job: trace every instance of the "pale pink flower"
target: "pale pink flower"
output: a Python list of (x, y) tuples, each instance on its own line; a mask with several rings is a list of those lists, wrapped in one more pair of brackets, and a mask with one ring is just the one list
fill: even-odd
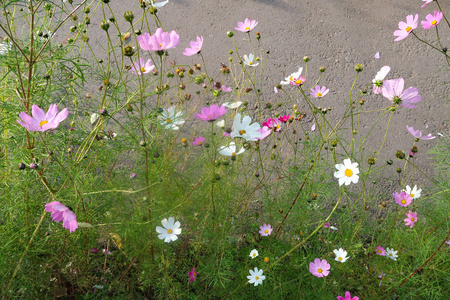
[(329, 89), (325, 89), (327, 88), (325, 86), (319, 87), (321, 86), (317, 85), (315, 87), (310, 90), (310, 95), (314, 98), (321, 98), (326, 95), (329, 91)]
[(331, 268), (330, 264), (324, 259), (322, 260), (318, 258), (317, 258), (314, 260), (315, 261), (310, 263), (309, 270), (313, 275), (320, 278), (321, 277), (328, 276), (330, 268)]
[(260, 226), (259, 234), (262, 236), (267, 236), (271, 234), (273, 230), (270, 224), (262, 224), (264, 225)]
[(413, 30), (417, 28), (418, 24), (418, 14), (414, 15), (416, 16), (410, 15), (406, 16), (406, 23), (404, 22), (399, 22), (399, 30), (394, 31), (394, 36), (398, 36), (397, 37), (394, 41), (399, 41), (407, 37)]
[(226, 114), (227, 110), (224, 105), (219, 106), (215, 104), (214, 104), (209, 107), (203, 107), (201, 110), (201, 114), (194, 114), (195, 117), (202, 120), (211, 122), (219, 118), (225, 114)]
[(426, 21), (421, 21), (421, 23), (422, 27), (426, 30), (430, 29), (432, 27), (436, 27), (439, 23), (443, 16), (443, 13), (435, 10), (434, 15), (428, 14), (426, 17)]
[(198, 273), (193, 267), (190, 272), (188, 274), (189, 278), (189, 282), (193, 282), (197, 277)]
[(71, 232), (75, 231), (78, 227), (78, 223), (76, 220), (76, 216), (70, 209), (59, 202), (58, 201), (55, 201), (48, 203), (44, 206), (47, 212), (51, 212), (51, 216), (55, 222), (58, 222), (63, 221), (63, 227)]
[(195, 138), (192, 143), (195, 146), (200, 146), (204, 143), (205, 139), (205, 138), (200, 136), (200, 137)]
[(445, 243), (449, 245), (447, 246), (450, 246), (450, 240), (445, 242)]
[(433, 1), (435, 0), (421, 0), (425, 2), (421, 7), (422, 9), (424, 7)]
[(404, 81), (403, 77), (398, 79), (387, 80), (383, 82), (382, 93), (384, 97), (385, 97), (395, 104), (405, 107), (412, 108), (418, 108), (413, 104), (421, 101), (422, 97), (418, 93), (417, 88), (410, 87), (404, 90)]
[(379, 246), (378, 246), (376, 250), (376, 254), (381, 256), (385, 256), (386, 255), (386, 251), (383, 247)]
[(381, 273), (381, 274), (377, 277), (381, 279), (379, 283), (379, 287), (381, 287), (382, 282), (384, 279), (386, 275), (386, 273), (382, 272)]
[(169, 32), (164, 32), (162, 28), (158, 28), (152, 36), (148, 33), (138, 36), (138, 41), (140, 46), (143, 50), (154, 51), (162, 51), (167, 50), (173, 48), (177, 46), (179, 42), (179, 35), (175, 31)]
[(138, 62), (135, 62), (131, 69), (130, 69), (133, 74), (137, 74), (139, 75), (146, 74), (154, 70), (155, 66), (153, 64), (151, 59), (148, 59), (146, 63), (143, 58), (140, 58), (139, 64)]
[(191, 41), (190, 44), (190, 48), (185, 48), (185, 52), (182, 53), (186, 56), (190, 56), (200, 53), (203, 43), (203, 37), (198, 37), (197, 35), (197, 41)]
[(383, 66), (377, 73), (374, 79), (372, 80), (373, 84), (373, 93), (376, 94), (381, 94), (382, 92), (382, 90), (384, 79), (389, 72), (390, 71), (390, 67), (388, 66)]
[(337, 299), (340, 300), (359, 300), (359, 297), (356, 296), (352, 298), (351, 295), (352, 294), (348, 291), (346, 291), (345, 294), (345, 298), (341, 296), (337, 296)]
[(408, 211), (410, 212), (405, 214), (408, 216), (406, 217), (408, 218), (404, 219), (405, 223), (405, 226), (410, 226), (410, 228), (412, 228), (417, 220), (417, 212)]
[(421, 136), (423, 135), (421, 131), (419, 130), (413, 130), (415, 129), (411, 126), (406, 126), (409, 132), (413, 135), (415, 139), (424, 140), (429, 140), (437, 138), (435, 137), (437, 136), (431, 136), (433, 135), (429, 134), (426, 136)]
[(393, 193), (393, 196), (395, 200), (395, 202), (401, 206), (406, 207), (410, 205), (412, 201), (412, 199), (410, 195), (404, 191), (400, 192), (402, 193)]
[(56, 129), (62, 121), (66, 119), (69, 115), (69, 111), (65, 108), (60, 112), (58, 114), (58, 109), (56, 104), (51, 104), (46, 114), (41, 108), (36, 105), (32, 105), (32, 118), (26, 112), (21, 112), (19, 115), (23, 122), (17, 120), (18, 123), (30, 131), (39, 131), (43, 132), (50, 129)]
[(259, 23), (255, 20), (250, 21), (249, 17), (248, 19), (247, 17), (244, 22), (239, 22), (238, 21), (237, 26), (239, 26), (234, 29), (243, 32), (248, 32), (255, 28), (255, 26)]
[(226, 92), (231, 92), (232, 90), (232, 88), (230, 87), (225, 86), (227, 85), (222, 85), (221, 87), (221, 91)]
[(262, 127), (258, 130), (261, 134), (261, 137), (256, 139), (261, 140), (262, 140), (268, 136), (272, 133), (272, 129), (268, 128), (270, 127), (264, 126)]
[(380, 59), (380, 54), (378, 51), (374, 56), (375, 59)]

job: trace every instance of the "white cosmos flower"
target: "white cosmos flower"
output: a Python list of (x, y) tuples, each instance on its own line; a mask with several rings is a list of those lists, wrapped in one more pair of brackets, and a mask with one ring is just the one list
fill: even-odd
[(221, 120), (217, 122), (216, 125), (220, 128), (224, 128), (225, 126), (225, 121), (223, 120)]
[(258, 256), (259, 254), (257, 250), (256, 249), (252, 249), (254, 250), (251, 250), (250, 255), (249, 255), (252, 259)]
[(244, 64), (252, 67), (255, 67), (259, 65), (259, 63), (255, 63), (254, 60), (255, 58), (253, 54), (251, 53), (247, 58), (247, 55), (245, 55), (243, 56), (243, 60)]
[(156, 8), (160, 8), (167, 4), (169, 1), (169, 0), (157, 2), (156, 0), (145, 0), (146, 3), (151, 5), (152, 6)]
[(178, 125), (182, 125), (185, 121), (182, 118), (183, 113), (181, 112), (176, 112), (176, 110), (175, 106), (173, 106), (168, 109), (163, 111), (158, 117), (157, 119), (159, 120), (161, 125), (165, 127), (167, 129), (177, 130), (179, 129)]
[(254, 284), (254, 286), (256, 286), (262, 283), (265, 278), (265, 277), (263, 274), (262, 276), (263, 272), (262, 268), (260, 271), (256, 266), (254, 269), (255, 270), (249, 270), (249, 271), (251, 275), (246, 277), (250, 280), (248, 282), (251, 284), (255, 283)]
[(258, 123), (254, 123), (250, 125), (252, 119), (248, 116), (244, 116), (241, 124), (241, 114), (239, 113), (237, 114), (236, 114), (233, 126), (233, 130), (230, 135), (233, 138), (237, 137), (241, 137), (245, 139), (247, 141), (255, 141), (261, 138), (261, 132), (257, 131), (261, 128)]
[(173, 217), (169, 217), (168, 219), (164, 219), (160, 222), (162, 223), (163, 227), (157, 226), (156, 229), (157, 233), (159, 233), (158, 238), (163, 240), (167, 243), (171, 242), (169, 241), (174, 241), (178, 239), (177, 235), (181, 234), (182, 229), (178, 227), (180, 227), (180, 223), (179, 221), (175, 221)]
[(398, 254), (398, 251), (394, 251), (394, 249), (388, 248), (386, 248), (386, 257), (387, 257), (395, 261), (396, 261), (398, 257), (397, 252)]
[(235, 156), (244, 152), (246, 150), (242, 147), (241, 147), (240, 151), (236, 153), (236, 146), (234, 142), (230, 142), (229, 146), (228, 147), (224, 146), (221, 146), (219, 149), (219, 153), (226, 156), (230, 156), (235, 158)]
[(411, 189), (412, 188), (408, 185), (401, 191), (405, 191), (408, 195), (409, 194), (412, 199), (415, 199), (420, 198), (422, 189), (418, 189), (416, 185)]
[(373, 93), (376, 94), (381, 94), (383, 85), (383, 81), (386, 76), (389, 72), (390, 71), (390, 67), (388, 66), (383, 66), (377, 73), (374, 79), (372, 80), (373, 84)]
[(280, 84), (285, 85), (289, 84), (300, 76), (302, 72), (303, 68), (301, 67), (300, 67), (297, 72), (290, 74), (287, 78), (286, 76), (285, 80), (280, 82)]
[(350, 159), (345, 159), (343, 164), (336, 164), (335, 167), (339, 170), (334, 173), (334, 177), (339, 179), (339, 186), (340, 186), (345, 183), (345, 185), (349, 185), (351, 182), (356, 183), (358, 182), (359, 178), (358, 173), (359, 175), (358, 163), (352, 163)]
[(227, 102), (223, 103), (224, 106), (228, 108), (233, 109), (237, 108), (241, 106), (243, 102), (239, 101), (235, 102)]
[(338, 231), (339, 229), (338, 228), (334, 226), (330, 226), (329, 228), (333, 230)]
[(94, 125), (97, 121), (98, 120), (100, 115), (97, 113), (93, 113), (92, 115), (91, 113), (90, 120), (91, 125)]
[(341, 248), (333, 250), (333, 251), (336, 257), (335, 260), (340, 262), (343, 263), (350, 257), (347, 257), (347, 251), (346, 251)]

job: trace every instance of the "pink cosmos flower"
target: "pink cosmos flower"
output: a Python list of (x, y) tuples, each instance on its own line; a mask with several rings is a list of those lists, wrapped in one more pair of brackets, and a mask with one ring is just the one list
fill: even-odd
[(189, 282), (193, 282), (196, 278), (198, 274), (198, 273), (193, 267), (190, 272), (188, 274), (189, 278)]
[(219, 106), (215, 104), (214, 104), (209, 107), (205, 107), (201, 109), (201, 114), (194, 114), (195, 117), (202, 120), (207, 121), (213, 121), (226, 114), (227, 110), (222, 104), (219, 108)]
[(129, 179), (132, 179), (136, 177), (136, 174), (135, 173), (131, 173), (129, 177)]
[(376, 254), (377, 254), (381, 256), (386, 256), (386, 251), (383, 247), (379, 246), (378, 246), (376, 250)]
[(283, 123), (285, 123), (290, 119), (290, 115), (285, 115), (281, 116), (277, 119)]
[(410, 15), (409, 14), (406, 18), (406, 23), (404, 22), (399, 22), (399, 30), (394, 31), (394, 36), (398, 36), (397, 37), (394, 41), (399, 41), (407, 37), (413, 29), (414, 30), (418, 25), (418, 14), (414, 15), (416, 16)]
[(409, 155), (411, 158), (415, 156), (416, 154), (417, 156), (417, 151), (416, 153), (412, 152), (412, 150), (410, 150), (409, 153)]
[(53, 201), (53, 202), (48, 203), (44, 206), (47, 212), (51, 212), (51, 216), (55, 222), (58, 222), (63, 221), (63, 226), (65, 229), (69, 229), (71, 233), (72, 232), (75, 231), (78, 227), (78, 223), (76, 220), (76, 216), (73, 212), (69, 210), (70, 209), (57, 201)]
[(57, 104), (51, 104), (46, 114), (41, 108), (36, 105), (32, 105), (32, 118), (26, 112), (21, 112), (19, 115), (23, 122), (17, 120), (18, 123), (30, 131), (38, 131), (43, 132), (50, 129), (56, 129), (62, 121), (66, 119), (69, 115), (69, 111), (65, 108), (60, 112), (58, 114)]
[(296, 77), (292, 77), (292, 80), (290, 82), (291, 85), (295, 86), (299, 86), (305, 83), (306, 82), (306, 78), (300, 75), (301, 76)]
[(421, 0), (425, 2), (421, 7), (422, 9), (424, 7), (433, 1), (435, 0)]
[(450, 240), (448, 241), (444, 242), (447, 243), (450, 247)]
[(197, 35), (197, 41), (191, 41), (190, 43), (190, 47), (192, 48), (185, 48), (185, 52), (182, 53), (186, 56), (190, 56), (200, 53), (203, 43), (203, 37), (198, 37)]
[(321, 98), (326, 95), (329, 91), (329, 89), (325, 89), (327, 88), (325, 86), (319, 87), (321, 86), (317, 85), (315, 87), (310, 90), (310, 95), (314, 98)]
[(421, 21), (421, 23), (422, 27), (426, 30), (430, 29), (432, 27), (436, 27), (439, 23), (443, 16), (443, 13), (435, 10), (434, 15), (428, 14), (426, 17), (426, 21)]
[(146, 74), (152, 71), (155, 67), (153, 64), (151, 59), (148, 59), (146, 63), (143, 58), (140, 58), (139, 64), (138, 62), (135, 62), (131, 69), (130, 69), (133, 74), (138, 75)]
[(329, 265), (325, 259), (322, 260), (318, 258), (317, 258), (314, 260), (315, 261), (310, 263), (309, 270), (313, 275), (320, 278), (321, 277), (328, 276), (330, 268), (331, 268), (330, 263)]
[(324, 225), (325, 228), (329, 228), (330, 224), (329, 222), (326, 222)]
[(261, 127), (258, 131), (261, 133), (261, 137), (256, 139), (261, 140), (262, 140), (268, 136), (272, 133), (272, 131), (269, 127), (265, 126)]
[(411, 196), (407, 193), (404, 191), (400, 193), (393, 193), (393, 196), (395, 200), (395, 202), (401, 206), (406, 207), (411, 204), (412, 200)]
[(386, 273), (382, 272), (381, 273), (381, 274), (377, 277), (381, 279), (379, 285), (380, 288), (382, 283), (382, 282), (384, 279), (386, 275)]
[(415, 129), (411, 126), (406, 126), (408, 130), (414, 137), (414, 138), (422, 140), (429, 140), (437, 138), (435, 137), (437, 136), (431, 136), (433, 135), (429, 134), (426, 136), (422, 136), (422, 132), (419, 130), (413, 130)]
[(201, 146), (205, 140), (205, 138), (200, 136), (200, 137), (195, 138), (192, 143), (195, 146)]
[(268, 118), (267, 121), (262, 123), (262, 126), (265, 126), (270, 128), (277, 132), (279, 132), (281, 129), (281, 121), (278, 119), (274, 119)]
[(422, 97), (418, 93), (417, 88), (410, 87), (403, 91), (404, 87), (404, 81), (403, 77), (398, 79), (395, 79), (384, 81), (382, 89), (382, 93), (384, 97), (385, 97), (395, 104), (399, 104), (401, 106), (411, 108), (418, 108), (412, 103), (416, 103), (421, 101)]
[(356, 296), (352, 298), (351, 295), (352, 294), (348, 291), (346, 291), (345, 296), (345, 298), (341, 296), (337, 296), (337, 299), (340, 300), (359, 300), (359, 297)]
[(264, 225), (260, 226), (259, 234), (262, 236), (267, 236), (271, 234), (273, 230), (270, 224), (262, 224)]
[(389, 72), (390, 71), (390, 67), (388, 66), (383, 66), (377, 73), (374, 79), (372, 80), (373, 84), (373, 93), (376, 94), (381, 94), (382, 92), (382, 90), (384, 79)]
[(226, 87), (226, 85), (222, 85), (221, 87), (221, 91), (226, 92), (231, 92), (232, 90), (232, 88), (230, 87)]
[(415, 212), (409, 211), (409, 213), (406, 213), (407, 217), (407, 218), (403, 220), (406, 222), (405, 226), (410, 226), (410, 228), (412, 228), (417, 220), (417, 212)]
[(255, 28), (258, 23), (256, 20), (254, 20), (250, 21), (249, 18), (246, 18), (244, 22), (239, 22), (238, 21), (237, 26), (239, 26), (234, 29), (243, 32), (248, 32)]
[(143, 50), (154, 51), (160, 51), (167, 50), (173, 48), (177, 46), (179, 42), (179, 35), (175, 31), (169, 32), (164, 32), (162, 28), (157, 28), (153, 36), (148, 33), (138, 36), (138, 41), (140, 46)]

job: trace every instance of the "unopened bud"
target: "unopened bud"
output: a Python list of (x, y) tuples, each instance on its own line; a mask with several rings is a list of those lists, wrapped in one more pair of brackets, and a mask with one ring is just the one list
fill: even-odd
[(374, 165), (376, 162), (376, 158), (372, 157), (369, 157), (368, 160), (368, 164), (370, 165)]
[(355, 71), (358, 72), (362, 72), (364, 67), (363, 66), (362, 64), (357, 64), (355, 67)]
[(228, 37), (230, 38), (234, 36), (234, 33), (232, 31), (228, 31), (227, 34)]
[(320, 67), (319, 71), (322, 73), (326, 71), (326, 69), (323, 65), (322, 67)]
[(306, 55), (306, 56), (303, 57), (303, 61), (306, 62), (310, 61), (310, 57)]
[(109, 21), (104, 20), (100, 22), (100, 28), (105, 31), (107, 31), (108, 30), (110, 26)]
[(134, 17), (134, 15), (132, 11), (126, 11), (124, 14), (124, 18), (126, 21), (131, 23), (133, 21)]
[(18, 165), (18, 169), (21, 170), (25, 169), (26, 167), (27, 166), (23, 163), (19, 163)]

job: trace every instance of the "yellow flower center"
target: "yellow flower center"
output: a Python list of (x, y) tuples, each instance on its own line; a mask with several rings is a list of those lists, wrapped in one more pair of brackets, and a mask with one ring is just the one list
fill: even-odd
[(351, 177), (353, 175), (353, 171), (350, 169), (346, 169), (344, 173), (346, 175), (344, 176)]
[(267, 229), (263, 232), (266, 234), (270, 233), (269, 232)]
[(323, 270), (319, 268), (317, 271), (318, 273), (322, 273), (323, 271)]
[(172, 121), (172, 119), (167, 119), (166, 121), (167, 123), (171, 123)]
[(250, 30), (250, 27), (245, 27), (245, 30)]
[(167, 232), (169, 234), (170, 234), (174, 231), (172, 229), (168, 229)]
[(231, 156), (234, 157), (236, 156), (236, 153), (234, 152), (233, 151)]
[(145, 72), (146, 71), (145, 68), (141, 67), (143, 68), (140, 68), (140, 70), (141, 72)]
[(249, 65), (252, 65), (254, 63), (251, 61), (250, 60)]
[(202, 145), (202, 141), (198, 141), (198, 145)]
[(40, 126), (42, 129), (43, 125), (44, 125), (48, 123), (48, 121), (46, 120), (44, 120), (40, 122)]
[(255, 276), (255, 280), (259, 280), (259, 277), (257, 276)]
[(160, 48), (162, 48), (162, 44), (159, 44)]
[(339, 257), (338, 260), (341, 261), (342, 259), (342, 257)]
[(402, 204), (406, 204), (406, 200), (404, 199), (402, 199), (401, 202)]
[(318, 94), (317, 92), (317, 97), (321, 97), (322, 95), (323, 94), (319, 92)]
[(410, 194), (411, 198), (414, 198), (415, 195), (414, 194)]
[(256, 257), (256, 253), (254, 253), (253, 256)]
[(407, 28), (406, 26), (406, 31), (409, 32), (413, 29), (409, 26)]
[(436, 19), (435, 21), (434, 19), (431, 23), (431, 25), (436, 25), (437, 23)]
[(378, 253), (382, 253), (382, 250), (378, 249), (380, 250), (377, 250)]
[(239, 133), (241, 135), (245, 134), (247, 132), (244, 130), (240, 130)]
[(302, 80), (301, 79), (297, 79), (295, 82), (295, 84), (302, 84)]
[(411, 218), (411, 222), (414, 222), (416, 220), (413, 218)]

